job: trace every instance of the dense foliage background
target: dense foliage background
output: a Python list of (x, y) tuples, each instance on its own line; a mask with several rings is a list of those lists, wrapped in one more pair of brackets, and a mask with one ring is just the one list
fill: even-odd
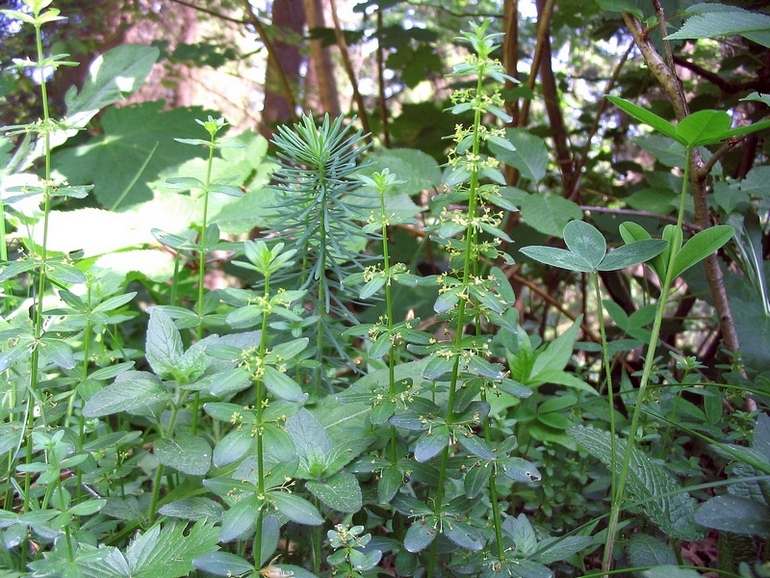
[(3, 3), (0, 15), (3, 67), (0, 79), (0, 189), (2, 193), (0, 343), (0, 576), (416, 576), (599, 576), (611, 573), (649, 576), (770, 576), (770, 297), (767, 286), (770, 192), (767, 134), (770, 129), (770, 16), (764, 3), (642, 0), (429, 2), (305, 0), (185, 2), (26, 0)]

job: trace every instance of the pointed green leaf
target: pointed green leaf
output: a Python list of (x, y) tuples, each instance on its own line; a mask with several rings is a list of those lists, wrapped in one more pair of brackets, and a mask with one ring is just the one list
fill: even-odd
[(483, 464), (472, 467), (466, 474), (463, 480), (465, 496), (472, 499), (480, 494), (483, 488), (487, 486), (492, 470), (491, 466), (487, 464)]
[(671, 278), (676, 278), (697, 263), (701, 261), (716, 251), (729, 241), (734, 233), (734, 229), (728, 225), (719, 225), (701, 231), (688, 240), (678, 253), (675, 260)]
[(564, 370), (572, 355), (582, 319), (582, 315), (569, 328), (550, 343), (548, 345), (545, 350), (539, 353), (532, 367), (530, 378), (537, 379), (538, 375), (545, 370)]
[(286, 401), (303, 403), (307, 399), (308, 394), (302, 391), (302, 389), (292, 378), (270, 366), (265, 366), (263, 376), (264, 384), (270, 392), (278, 398)]
[(548, 153), (545, 143), (542, 138), (519, 129), (507, 128), (505, 138), (490, 139), (490, 149), (495, 155), (498, 161), (505, 163), (517, 169), (523, 177), (534, 182), (539, 182), (546, 176), (549, 159)]
[(172, 319), (163, 309), (154, 306), (150, 311), (150, 318), (147, 329), (146, 346), (146, 358), (155, 373), (164, 379), (174, 379), (177, 375), (184, 351), (181, 336)]
[(729, 114), (724, 111), (710, 110), (702, 110), (691, 114), (684, 118), (677, 126), (677, 132), (680, 141), (690, 148), (719, 142), (724, 139), (725, 131), (731, 127), (731, 119)]
[(173, 177), (165, 179), (169, 188), (176, 190), (187, 190), (206, 189), (205, 184), (200, 179), (193, 177)]
[(531, 194), (522, 197), (520, 204), (521, 215), (525, 223), (536, 230), (546, 235), (561, 237), (564, 228), (569, 221), (583, 219), (583, 213), (579, 205), (570, 200), (558, 195), (550, 194)]
[(86, 282), (86, 277), (84, 273), (75, 267), (65, 263), (54, 261), (48, 261), (48, 274), (49, 278), (63, 284), (81, 284)]
[(211, 552), (195, 559), (194, 564), (196, 568), (211, 574), (228, 578), (233, 577), (240, 577), (255, 570), (253, 565), (241, 557), (228, 552)]
[(293, 441), (291, 437), (285, 430), (274, 424), (265, 424), (262, 431), (263, 441), (269, 455), (282, 462), (289, 462), (296, 457), (296, 449)]
[(485, 440), (475, 435), (459, 435), (457, 438), (458, 442), (471, 454), (486, 460), (494, 460), (495, 456), (485, 441)]
[(538, 482), (542, 477), (538, 469), (530, 462), (522, 458), (516, 457), (510, 457), (501, 461), (500, 466), (503, 474), (507, 477), (515, 481), (525, 483)]
[(388, 466), (381, 471), (377, 487), (378, 493), (378, 503), (385, 504), (390, 502), (404, 482), (404, 472), (397, 466)]
[(197, 521), (206, 518), (216, 522), (221, 521), (224, 511), (222, 505), (212, 499), (204, 497), (190, 497), (180, 499), (162, 506), (158, 511), (161, 515), (193, 521)]
[(62, 369), (70, 369), (74, 368), (76, 363), (73, 351), (69, 345), (64, 340), (53, 338), (47, 338), (45, 337), (40, 339), (38, 347), (41, 355), (46, 359)]
[(251, 538), (257, 526), (259, 513), (264, 501), (254, 494), (243, 497), (229, 509), (224, 514), (219, 537), (222, 542), (229, 542), (237, 540), (247, 540)]
[(735, 137), (770, 128), (770, 121), (762, 121), (749, 125), (735, 128), (723, 132), (723, 139), (727, 139)]
[(484, 542), (478, 530), (465, 523), (457, 521), (453, 521), (443, 524), (443, 534), (453, 542), (461, 547), (471, 551), (478, 551), (482, 549)]
[(77, 127), (84, 127), (91, 118), (100, 110), (125, 98), (137, 90), (149, 74), (159, 55), (159, 48), (134, 44), (129, 44), (116, 47), (96, 58), (89, 67), (89, 76), (78, 94), (74, 87), (65, 94), (68, 122)]
[(621, 110), (638, 120), (650, 126), (656, 130), (669, 137), (685, 144), (678, 135), (676, 126), (651, 112), (639, 106), (619, 97), (611, 96), (605, 97)]

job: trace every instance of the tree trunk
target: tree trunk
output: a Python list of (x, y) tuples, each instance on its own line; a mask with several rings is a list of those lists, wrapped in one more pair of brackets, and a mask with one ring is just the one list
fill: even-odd
[(300, 42), (306, 21), (302, 0), (274, 0), (272, 14), (273, 30), (271, 34), (274, 39), (272, 46), (276, 58), (282, 69), (277, 71), (272, 59), (268, 59), (268, 65), (266, 75), (264, 105), (258, 131), (266, 138), (270, 138), (275, 125), (290, 122), (295, 118), (294, 101), (290, 101), (284, 93), (281, 83), (285, 79), (296, 95), (300, 80), (300, 71), (303, 59)]
[[(311, 39), (310, 44), (310, 60), (308, 68), (306, 101), (315, 113), (328, 113), (334, 117), (340, 114), (340, 107), (333, 62), (329, 48), (322, 46), (322, 39)], [(322, 0), (303, 0), (307, 24), (309, 30), (326, 28)], [(312, 87), (317, 88), (317, 94), (311, 92)]]

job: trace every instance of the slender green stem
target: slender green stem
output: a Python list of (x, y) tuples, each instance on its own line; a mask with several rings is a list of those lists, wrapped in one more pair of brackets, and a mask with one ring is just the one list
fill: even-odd
[(641, 408), (644, 403), (648, 384), (654, 367), (655, 355), (667, 301), (674, 279), (672, 278), (676, 257), (682, 245), (682, 227), (686, 195), (688, 188), (691, 150), (687, 149), (684, 174), (674, 238), (669, 248), (668, 260), (658, 302), (642, 374), (639, 385), (631, 421), (628, 440), (621, 467), (620, 475), (612, 497), (611, 511), (607, 531), (607, 540), (605, 546), (602, 564), (602, 572), (608, 572), (612, 564), (614, 549), (621, 512), (625, 498), (625, 492), (629, 471), (631, 457), (637, 441), (637, 432), (642, 412)]
[[(389, 249), (387, 217), (384, 194), (385, 188), (380, 191), (380, 207), (382, 222), (381, 235), (382, 239), (383, 261), (384, 272), (386, 276), (385, 290), (386, 316), (387, 329), (389, 337), (393, 340), (394, 316), (393, 305), (392, 282)], [(389, 392), (390, 400), (396, 396), (395, 386), (395, 368), (399, 361), (399, 355), (398, 346), (392, 343), (388, 356), (389, 386)], [(390, 425), (390, 459), (393, 466), (398, 465), (397, 438), (396, 426)]]
[(598, 274), (593, 274), (594, 287), (600, 333), (602, 352), (602, 359), (607, 395), (611, 441), (610, 476), (610, 492), (612, 496), (616, 495), (617, 480), (616, 463), (616, 428), (614, 398), (614, 392), (612, 380), (611, 367), (605, 323), (604, 311), (601, 296), (601, 292), (599, 278)]
[[(460, 374), (460, 361), (468, 295), (467, 289), (470, 281), (475, 235), (475, 222), (477, 211), (477, 196), (479, 181), (478, 170), (472, 170), (469, 186), (469, 195), (466, 219), (465, 244), (463, 268), (461, 297), (458, 304), (454, 340), (454, 361), (451, 373), (447, 404), (446, 424), (451, 428), (455, 417), (454, 412), (455, 400)], [(438, 520), (443, 509), (449, 452), (449, 444), (442, 450), (437, 489), (434, 499), (434, 517)], [(479, 102), (483, 88), (483, 77), (478, 75), (475, 95), (476, 103), (474, 107), (472, 158), (478, 159), (481, 145), (480, 129), (482, 113), (482, 107)], [(434, 540), (431, 546), (429, 565), (427, 569), (428, 578), (433, 577), (437, 564), (437, 547), (438, 541)]]
[[(216, 140), (216, 135), (212, 133), (207, 162), (206, 174), (203, 192), (203, 213), (200, 234), (200, 243), (204, 243), (208, 224), (208, 209), (213, 162)], [(207, 247), (204, 247), (199, 250), (198, 285), (198, 292), (197, 311), (198, 315), (197, 336), (198, 340), (202, 339), (203, 335), (204, 293), (205, 295), (205, 270)]]
[[(40, 340), (43, 334), (43, 301), (45, 289), (47, 285), (47, 246), (51, 205), (51, 157), (50, 118), (45, 70), (42, 64), (44, 57), (41, 29), (42, 23), (37, 19), (41, 14), (36, 13), (35, 31), (38, 67), (40, 73), (41, 97), (43, 113), (42, 123), (44, 140), (43, 215), (43, 232), (39, 255), (40, 265), (37, 282), (37, 290), (34, 296), (33, 315), (33, 331), (34, 345), (30, 357), (29, 404), (36, 403), (40, 364)], [(25, 458), (27, 465), (33, 461), (31, 432), (34, 427), (34, 412), (28, 410), (26, 424), (26, 447)], [(24, 477), (24, 491), (22, 512), (27, 512), (31, 509), (30, 494), (32, 478), (29, 470)], [(20, 564), (22, 568), (26, 568), (28, 557), (28, 541), (23, 539)]]
[[(263, 379), (258, 372), (254, 381), (256, 392), (256, 403), (257, 481), (258, 495), (263, 500), (259, 511), (257, 525), (254, 538), (254, 556), (256, 565), (261, 565), (261, 559), (263, 535), (263, 524), (266, 501), (266, 490), (264, 460), (264, 433), (263, 412), (266, 404)], [(262, 314), (260, 341), (258, 352), (259, 368), (261, 367), (267, 352), (268, 324), (269, 313), (266, 311)], [(264, 291), (264, 298), (266, 302), (270, 300), (270, 270), (263, 271), (265, 280)]]

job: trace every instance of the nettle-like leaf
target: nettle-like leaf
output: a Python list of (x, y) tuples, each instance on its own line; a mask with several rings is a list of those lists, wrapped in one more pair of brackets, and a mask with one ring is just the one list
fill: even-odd
[(210, 468), (212, 452), (208, 442), (202, 437), (182, 432), (173, 439), (161, 438), (154, 443), (154, 453), (161, 463), (184, 473), (196, 476), (201, 476), (207, 473)]
[(164, 526), (158, 525), (133, 539), (124, 553), (114, 547), (105, 547), (97, 549), (86, 545), (80, 547), (77, 553), (79, 567), (86, 578), (177, 578), (188, 575), (194, 570), (193, 559), (218, 550), (219, 533), (217, 527), (211, 522), (203, 519), (186, 530), (186, 525), (173, 523)]
[(688, 8), (686, 12), (689, 16), (682, 27), (678, 31), (666, 36), (668, 40), (713, 38), (725, 36), (740, 35), (766, 47), (770, 47), (770, 16), (759, 12), (749, 11), (738, 7), (715, 3), (702, 3)]
[(152, 199), (154, 195), (146, 183), (159, 177), (161, 172), (200, 155), (200, 149), (182, 145), (174, 141), (169, 135), (196, 137), (199, 130), (194, 120), (218, 113), (198, 108), (178, 108), (163, 112), (163, 102), (159, 101), (124, 107), (108, 109), (102, 121), (104, 135), (92, 138), (87, 143), (55, 153), (52, 161), (54, 166), (71, 183), (95, 183), (95, 197), (104, 205), (113, 209), (126, 207)]
[(309, 491), (328, 507), (339, 512), (350, 513), (358, 512), (362, 506), (362, 493), (357, 479), (353, 474), (346, 472), (337, 472), (336, 474), (322, 481), (316, 480), (308, 480), (305, 485)]
[[(688, 540), (701, 540), (705, 532), (695, 520), (696, 501), (684, 491), (678, 481), (666, 470), (652, 459), (641, 449), (634, 447), (631, 453), (631, 460), (627, 478), (628, 490), (633, 499), (641, 504), (641, 512), (667, 534), (674, 538)], [(620, 476), (627, 441), (618, 438), (614, 440), (614, 459), (611, 433), (582, 426), (576, 426), (567, 431), (581, 444), (608, 467), (614, 466), (616, 475)]]
[[(64, 96), (67, 112), (62, 125), (50, 134), (48, 144), (42, 136), (23, 154), (15, 157), (7, 168), (8, 173), (23, 171), (31, 166), (34, 161), (44, 155), (46, 146), (52, 149), (61, 145), (74, 136), (101, 110), (133, 94), (141, 85), (149, 74), (159, 55), (158, 47), (127, 44), (116, 47), (97, 57), (90, 65), (88, 75), (79, 93), (75, 87), (71, 87)], [(89, 182), (81, 180), (73, 180), (69, 182)]]
[(158, 377), (148, 372), (134, 371), (126, 371), (118, 376), (114, 382), (92, 396), (86, 403), (83, 409), (83, 415), (90, 418), (107, 416), (124, 411), (128, 413), (142, 415), (155, 415), (158, 406), (171, 399), (171, 394), (163, 385)]

